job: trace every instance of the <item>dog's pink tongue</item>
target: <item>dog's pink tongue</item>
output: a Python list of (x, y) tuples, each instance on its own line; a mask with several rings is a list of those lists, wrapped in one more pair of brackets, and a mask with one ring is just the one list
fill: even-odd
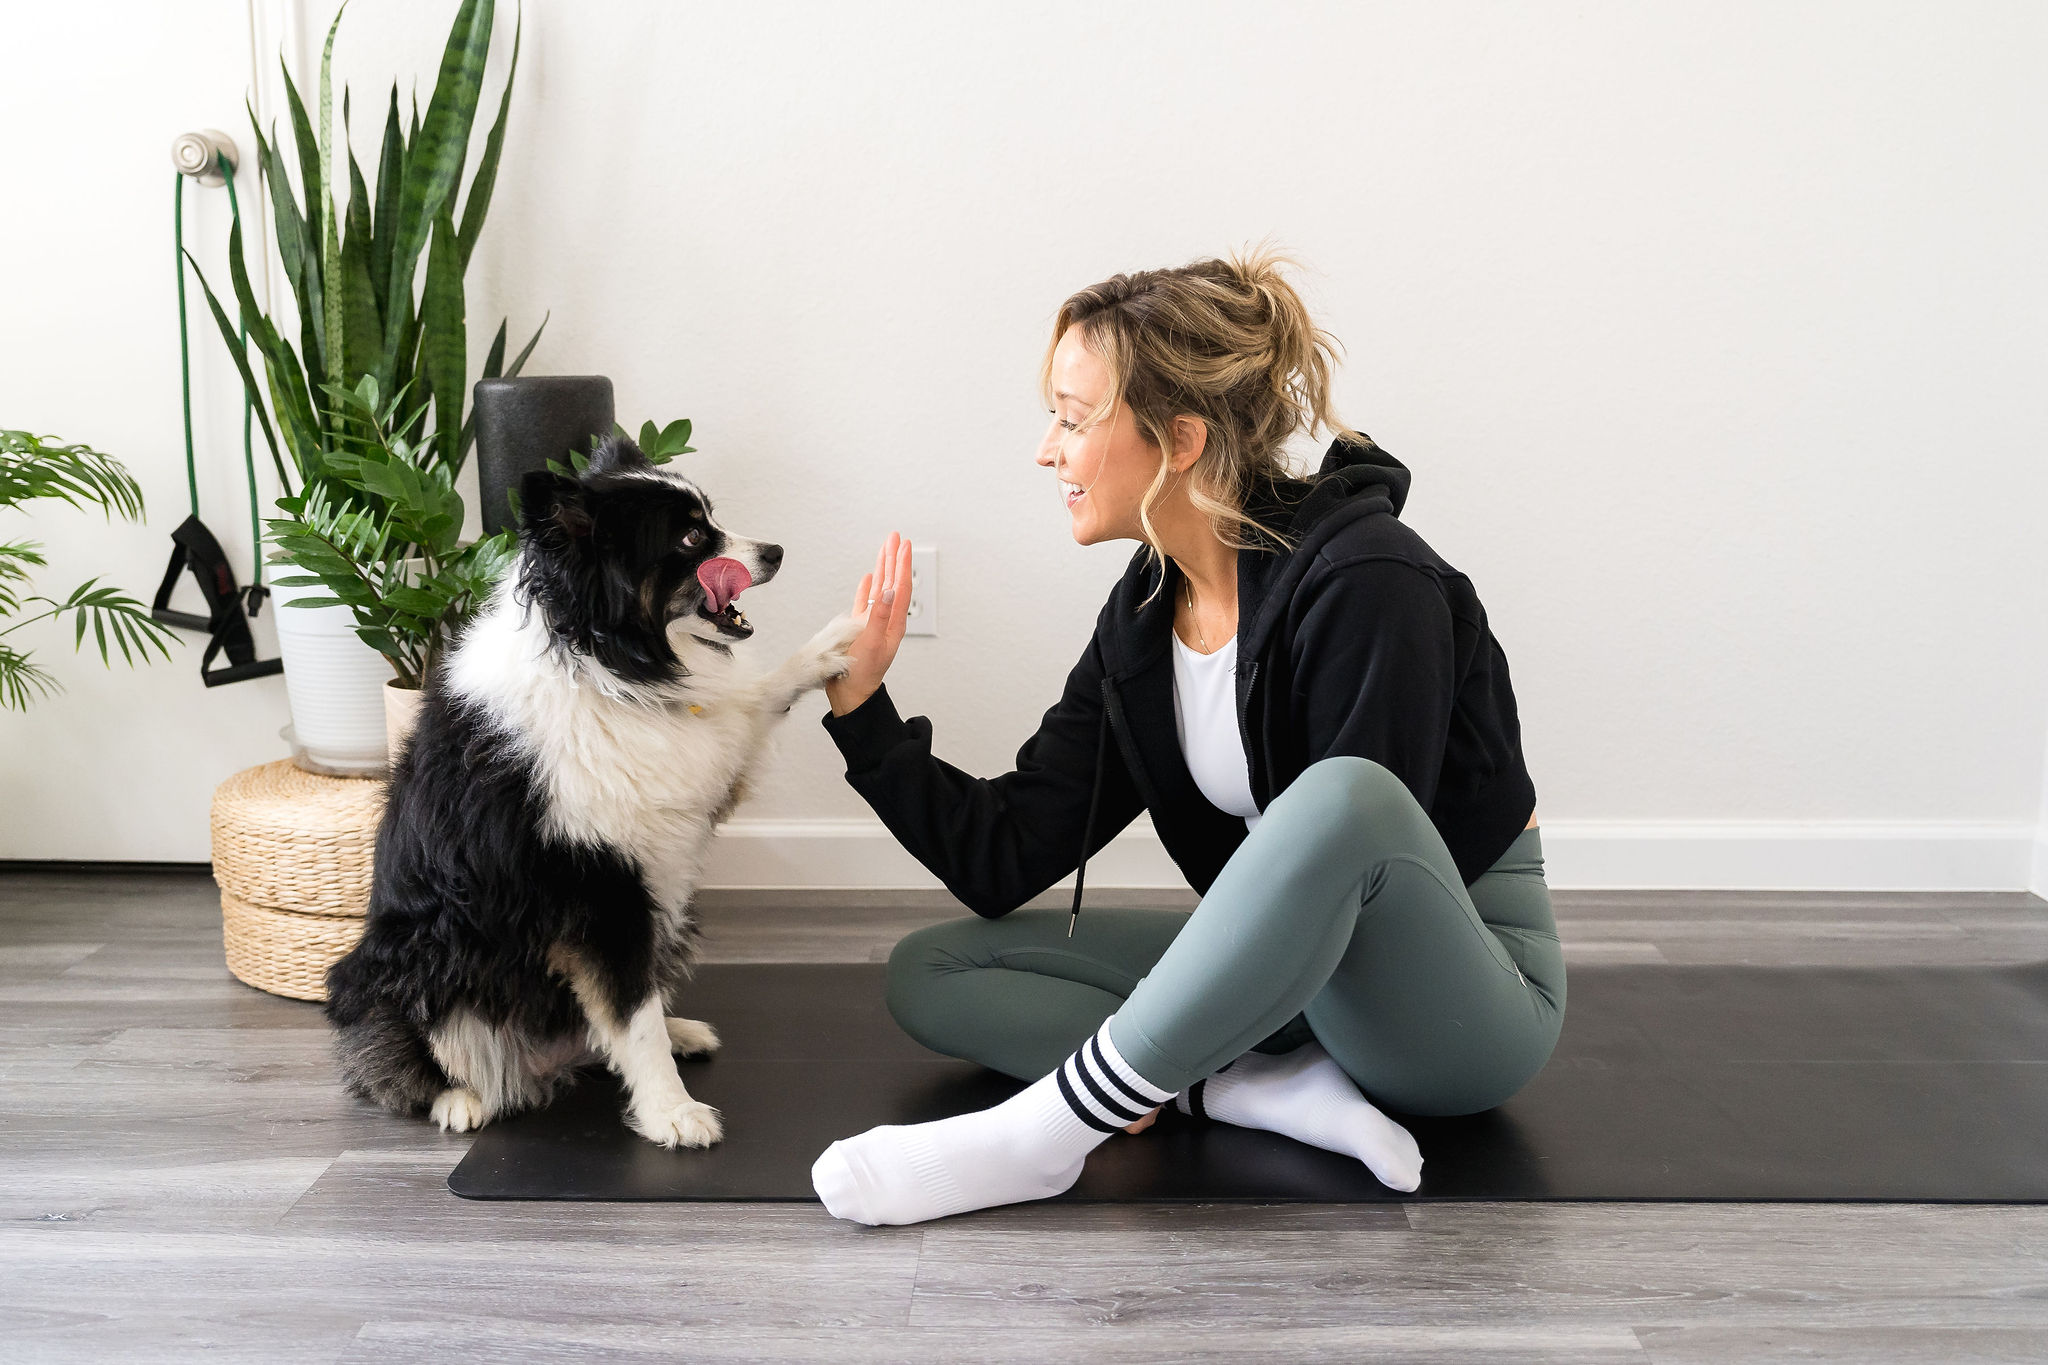
[(751, 575), (744, 565), (729, 557), (718, 557), (700, 564), (697, 573), (700, 583), (710, 600), (710, 608), (713, 613), (723, 612), (726, 606), (751, 584)]

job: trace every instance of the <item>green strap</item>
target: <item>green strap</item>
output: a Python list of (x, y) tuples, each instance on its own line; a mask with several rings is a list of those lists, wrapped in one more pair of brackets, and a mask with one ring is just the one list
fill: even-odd
[[(180, 335), (181, 389), (185, 451), (191, 512), (195, 518), (200, 514), (192, 424), (189, 345), (182, 223), (183, 190), (186, 176), (178, 171), (174, 193), (174, 241)], [(244, 389), (243, 445), (248, 484), (252, 545), (251, 585), (262, 584), (262, 548), (259, 512), (259, 496), (254, 469), (252, 435), (253, 397)], [(216, 152), (216, 163), (224, 177), (235, 226), (241, 226), (233, 169), (222, 154)], [(244, 350), (248, 347), (246, 321), (239, 332)]]

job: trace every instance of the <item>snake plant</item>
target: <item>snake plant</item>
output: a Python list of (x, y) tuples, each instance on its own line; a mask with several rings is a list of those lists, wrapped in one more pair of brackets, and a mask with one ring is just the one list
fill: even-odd
[[(270, 559), (306, 570), (332, 594), (290, 605), (351, 605), (359, 636), (389, 657), (401, 681), (412, 682), (454, 617), (435, 616), (434, 640), (419, 648), (387, 608), (389, 593), (364, 600), (360, 577), (317, 546), (349, 517), (351, 555), (368, 555), (380, 574), (451, 557), (462, 506), (452, 488), (473, 444), (464, 278), (495, 188), (519, 50), (517, 25), (504, 89), (465, 194), (460, 186), (479, 104), (494, 18), (493, 0), (461, 0), (424, 115), (414, 97), (409, 121), (402, 121), (397, 83), (391, 87), (372, 190), (350, 144), (350, 96), (341, 91), (341, 147), (333, 144), (332, 54), (341, 11), (327, 32), (320, 65), (317, 128), (287, 70), (284, 78), (300, 187), (293, 189), (274, 124), (269, 138), (250, 110), (261, 177), (268, 190), (278, 257), (297, 304), (293, 316), (276, 320), (259, 308), (249, 281), (239, 224), (230, 231), (228, 258), (232, 298), (264, 371), (260, 381), (229, 314), (201, 274), (208, 305), (253, 404), (285, 494), (277, 504), (288, 516), (268, 522), (276, 548)], [(541, 330), (507, 363), (507, 323), (502, 321), (480, 369), (485, 379), (519, 374)], [(365, 449), (410, 467), (404, 479), (366, 478)], [(393, 492), (431, 490), (433, 533), (426, 532), (419, 507)], [(345, 163), (347, 204), (336, 208), (337, 162)], [(491, 550), (473, 563), (502, 567), (503, 555)], [(395, 407), (403, 394), (419, 401), (403, 415)]]

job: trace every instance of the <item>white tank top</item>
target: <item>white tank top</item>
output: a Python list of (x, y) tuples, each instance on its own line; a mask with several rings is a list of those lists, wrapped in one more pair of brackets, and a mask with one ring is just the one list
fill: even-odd
[(1234, 678), (1237, 653), (1236, 637), (1210, 655), (1201, 654), (1173, 634), (1173, 683), (1176, 730), (1185, 760), (1200, 792), (1213, 805), (1228, 814), (1243, 817), (1249, 830), (1262, 818), (1250, 790), (1247, 762), (1236, 711)]

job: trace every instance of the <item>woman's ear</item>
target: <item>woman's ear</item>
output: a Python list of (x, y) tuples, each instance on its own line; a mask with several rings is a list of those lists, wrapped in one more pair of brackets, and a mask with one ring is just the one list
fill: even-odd
[(1171, 425), (1173, 452), (1171, 463), (1176, 473), (1184, 473), (1205, 452), (1207, 428), (1205, 420), (1196, 416), (1183, 414), (1174, 418)]

